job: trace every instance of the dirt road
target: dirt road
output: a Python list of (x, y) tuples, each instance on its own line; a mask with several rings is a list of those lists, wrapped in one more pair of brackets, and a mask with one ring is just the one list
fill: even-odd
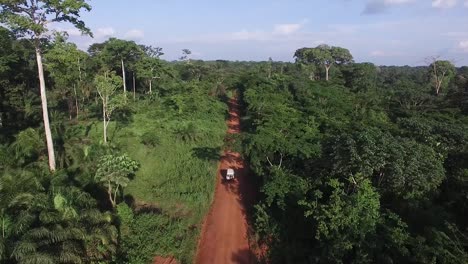
[[(211, 209), (204, 222), (196, 259), (196, 264), (214, 264), (237, 263), (247, 264), (254, 263), (254, 255), (249, 247), (248, 234), (248, 227), (246, 215), (246, 208), (253, 202), (254, 187), (249, 181), (243, 161), (238, 153), (226, 150), (221, 159), (218, 171), (215, 196)], [(228, 121), (228, 134), (232, 134), (239, 133), (240, 129), (239, 122), (239, 109), (236, 99), (230, 99), (229, 106), (230, 117)], [(228, 168), (233, 168), (237, 177), (233, 181), (227, 182), (223, 179)]]

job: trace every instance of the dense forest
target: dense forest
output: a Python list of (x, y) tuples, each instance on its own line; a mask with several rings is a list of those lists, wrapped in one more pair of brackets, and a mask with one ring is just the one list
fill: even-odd
[[(154, 256), (174, 256), (179, 263), (192, 263), (200, 233), (200, 224), (209, 210), (215, 188), (215, 177), (221, 150), (228, 145), (241, 151), (259, 188), (258, 200), (250, 212), (256, 241), (267, 248), (258, 263), (468, 263), (468, 69), (435, 57), (425, 66), (416, 67), (378, 66), (371, 63), (355, 63), (352, 54), (345, 48), (322, 45), (312, 48), (300, 48), (292, 55), (296, 62), (245, 62), (193, 60), (189, 49), (183, 50), (179, 61), (163, 61), (164, 49), (115, 38), (93, 44), (85, 52), (69, 41), (67, 32), (48, 32), (46, 27), (51, 14), (54, 22), (70, 22), (87, 35), (92, 33), (79, 18), (79, 12), (92, 9), (86, 1), (31, 1), (42, 5), (30, 6), (19, 1), (0, 1), (0, 88), (0, 263), (150, 263)], [(224, 140), (229, 99), (238, 96), (242, 107), (242, 133), (232, 141)]]
[(245, 109), (243, 142), (245, 155), (248, 159), (254, 172), (261, 180), (262, 199), (255, 207), (255, 226), (261, 240), (269, 246), (270, 263), (468, 263), (467, 194), (468, 164), (467, 139), (468, 67), (456, 68), (447, 61), (435, 61), (428, 67), (378, 67), (369, 63), (330, 64), (330, 80), (326, 81), (326, 67), (307, 69), (315, 59), (317, 50), (310, 48), (304, 56), (301, 49), (296, 52), (297, 65), (270, 64), (273, 74), (247, 73), (241, 77), (238, 86), (241, 91)]

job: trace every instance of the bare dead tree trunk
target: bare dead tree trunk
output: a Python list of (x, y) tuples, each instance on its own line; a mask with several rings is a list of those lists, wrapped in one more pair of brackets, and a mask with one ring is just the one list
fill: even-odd
[(280, 169), (282, 165), (283, 159), (283, 155), (284, 154), (280, 153), (280, 161), (278, 167)]
[(326, 72), (326, 81), (329, 81), (329, 70), (331, 66), (332, 65), (327, 65), (325, 66)]
[(73, 104), (73, 99), (67, 98), (67, 105), (69, 112), (69, 120), (72, 120), (73, 108), (74, 107)]
[[(79, 80), (78, 87), (82, 92), (83, 93), (82, 84), (82, 78), (81, 61), (79, 57), (78, 58), (78, 62)], [(75, 86), (74, 88), (76, 103), (76, 107), (77, 113), (76, 117), (78, 120), (79, 114), (79, 108), (77, 94)], [(82, 102), (84, 103), (85, 99), (83, 94)]]
[(136, 86), (135, 88), (136, 84), (135, 78), (135, 74), (133, 71), (133, 98), (135, 102), (136, 98)]
[(432, 62), (433, 67), (434, 81), (436, 95), (438, 96), (440, 88), (439, 79), (437, 73), (437, 67), (435, 58), (433, 64)]
[(82, 80), (82, 75), (80, 58), (78, 58), (78, 65), (79, 77), (80, 83)]
[(149, 82), (149, 94), (152, 94), (152, 77)]
[(119, 192), (119, 185), (117, 185), (114, 192), (113, 199), (113, 207), (117, 206), (116, 205), (118, 192)]
[(104, 143), (107, 144), (107, 120), (106, 122), (107, 114), (107, 100), (103, 98), (103, 131)]
[(432, 66), (432, 72), (434, 80), (433, 79), (434, 84), (435, 94), (437, 96), (439, 96), (443, 83), (445, 77), (448, 72), (443, 66), (441, 70), (440, 68), (437, 64), (439, 57), (440, 56), (434, 56), (426, 59), (426, 62)]
[(436, 96), (438, 96), (440, 92), (441, 87), (443, 82), (443, 80), (446, 74), (446, 71), (442, 71), (442, 73), (441, 77), (439, 77), (437, 67), (435, 62), (433, 63), (434, 75), (435, 86), (436, 92)]
[(127, 91), (126, 82), (126, 79), (125, 68), (123, 59), (121, 59), (122, 71), (123, 85), (124, 91), (124, 95)]
[(79, 115), (79, 108), (77, 94), (76, 89), (76, 85), (74, 84), (73, 86), (75, 98), (75, 102), (76, 114), (76, 119), (78, 119)]
[(43, 118), (48, 154), (49, 168), (51, 172), (55, 172), (56, 169), (56, 165), (54, 149), (49, 120), (47, 99), (46, 92), (44, 73), (42, 61), (42, 56), (40, 47), (39, 36), (36, 36), (35, 43), (35, 47), (39, 78), (40, 86), (40, 92), (42, 107)]

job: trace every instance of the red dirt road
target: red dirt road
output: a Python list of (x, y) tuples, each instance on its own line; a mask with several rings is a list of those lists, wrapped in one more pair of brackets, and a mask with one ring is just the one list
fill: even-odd
[[(249, 245), (246, 209), (253, 201), (255, 191), (254, 187), (250, 182), (243, 161), (238, 153), (226, 150), (221, 158), (220, 165), (218, 170), (215, 197), (209, 213), (205, 219), (198, 247), (196, 262), (198, 264), (218, 264), (233, 263), (246, 264), (255, 263), (255, 256)], [(228, 121), (228, 134), (240, 133), (240, 125), (238, 105), (236, 99), (231, 99), (229, 103), (229, 109), (230, 117)], [(236, 177), (233, 181), (227, 182), (223, 179), (228, 168), (234, 168)]]

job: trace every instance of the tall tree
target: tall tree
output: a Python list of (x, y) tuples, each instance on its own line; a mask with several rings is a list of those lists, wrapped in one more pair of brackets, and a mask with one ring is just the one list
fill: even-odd
[(454, 65), (450, 61), (444, 60), (438, 60), (434, 57), (430, 58), (431, 62), (430, 67), (430, 75), (431, 81), (433, 85), (435, 94), (438, 96), (443, 86), (447, 86), (450, 81), (456, 75), (456, 69)]
[(84, 34), (92, 35), (90, 31), (86, 26), (84, 22), (80, 19), (80, 10), (90, 11), (92, 7), (83, 0), (32, 0), (26, 1), (14, 0), (0, 1), (0, 21), (5, 24), (13, 30), (18, 32), (33, 39), (35, 48), (38, 69), (42, 107), (43, 119), (48, 151), (49, 163), (49, 168), (53, 173), (56, 169), (55, 158), (53, 143), (49, 120), (45, 81), (42, 60), (42, 55), (41, 38), (48, 32), (47, 25), (53, 22), (68, 22), (72, 24)]
[(331, 67), (335, 64), (339, 65), (348, 63), (353, 61), (353, 57), (348, 49), (323, 44), (313, 48), (302, 48), (295, 51), (294, 57), (296, 58), (296, 62), (299, 62), (305, 64), (313, 64), (325, 67), (326, 75), (326, 80), (329, 81), (329, 71)]
[(105, 72), (104, 75), (97, 75), (94, 82), (98, 93), (100, 97), (102, 102), (103, 126), (103, 138), (105, 145), (107, 142), (107, 130), (110, 120), (112, 113), (118, 106), (122, 102), (121, 98), (116, 99), (118, 100), (111, 101), (112, 97), (117, 89), (122, 83), (122, 79), (114, 74), (113, 72)]
[(126, 65), (132, 65), (140, 59), (143, 53), (141, 47), (137, 45), (134, 41), (129, 41), (113, 38), (112, 38), (100, 45), (98, 44), (90, 48), (94, 54), (97, 54), (106, 65), (112, 69), (115, 70), (120, 67), (122, 73), (123, 85), (124, 93), (127, 92), (126, 79)]
[(88, 55), (84, 52), (78, 49), (75, 44), (67, 42), (67, 35), (57, 35), (53, 46), (45, 55), (45, 66), (49, 71), (54, 80), (56, 88), (58, 88), (62, 97), (68, 104), (70, 120), (72, 117), (73, 107), (77, 117), (79, 114), (79, 109), (77, 87), (81, 87), (82, 75), (82, 64), (86, 59)]
[(166, 70), (164, 70), (162, 65), (161, 60), (155, 57), (145, 57), (136, 63), (136, 69), (139, 77), (146, 79), (148, 81), (146, 81), (149, 87), (149, 89), (148, 93), (152, 95), (152, 85), (154, 80), (157, 79), (161, 78), (163, 71), (166, 72)]

